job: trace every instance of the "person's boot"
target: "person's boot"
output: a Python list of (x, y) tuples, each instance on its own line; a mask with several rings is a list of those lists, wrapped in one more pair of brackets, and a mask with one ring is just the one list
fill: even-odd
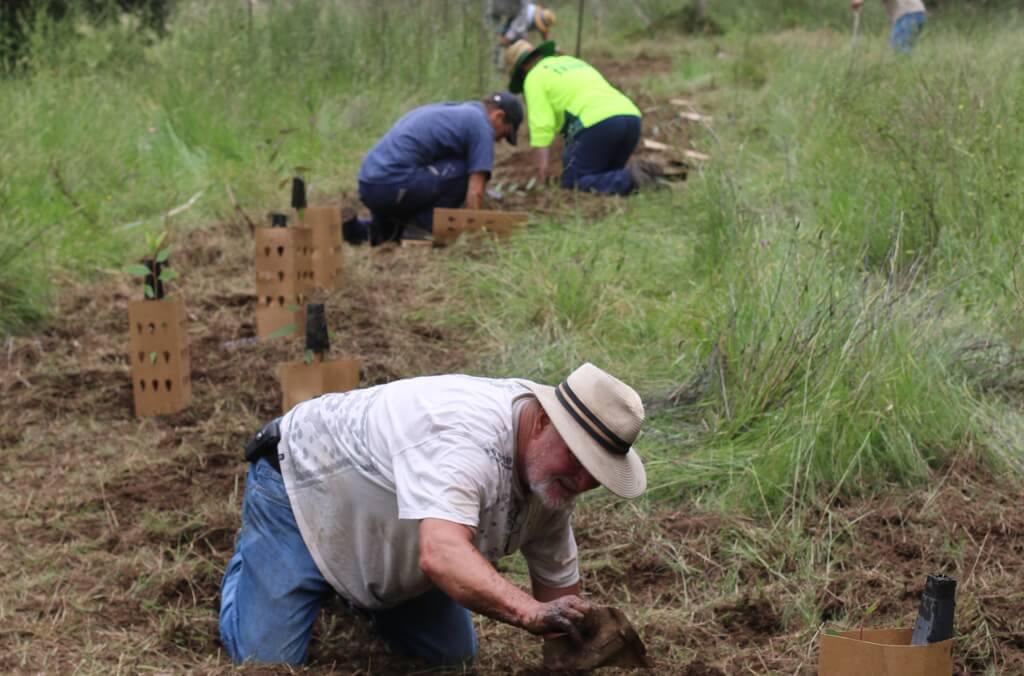
[(359, 245), (365, 242), (369, 239), (369, 228), (367, 223), (358, 219), (355, 209), (348, 207), (342, 207), (342, 235), (344, 240), (350, 244)]
[(634, 158), (627, 165), (638, 191), (657, 189), (661, 187), (658, 179), (664, 174), (659, 164), (643, 158)]

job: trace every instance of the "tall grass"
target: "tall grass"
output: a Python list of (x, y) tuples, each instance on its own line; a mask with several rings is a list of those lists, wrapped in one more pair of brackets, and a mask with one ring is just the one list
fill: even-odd
[[(1018, 20), (1011, 12), (1005, 25), (975, 24), (968, 35), (936, 19), (914, 55), (893, 56), (881, 35), (854, 46), (845, 37), (820, 34), (737, 36), (703, 48), (725, 51), (726, 59), (695, 56), (725, 88), (704, 94), (699, 104), (716, 117), (714, 132), (694, 139), (716, 157), (709, 170), (691, 180), (688, 192), (633, 197), (622, 214), (596, 223), (548, 223), (499, 252), (494, 267), (478, 262), (465, 270), (459, 295), (475, 300), (466, 308), (495, 346), (483, 365), (488, 370), (555, 381), (577, 362), (591, 358), (644, 390), (654, 417), (647, 443), (655, 496), (705, 492), (772, 514), (898, 483), (926, 480), (963, 452), (1001, 469), (1024, 467), (1018, 441), (1022, 415), (1002, 400), (1012, 388), (986, 384), (1021, 353), (1021, 235), (1015, 225), (1024, 219), (1020, 185), (1024, 84)], [(676, 64), (680, 87), (692, 76), (692, 67)]]
[[(456, 0), (413, 3), (400, 13), (384, 3), (356, 0), (335, 4), (303, 0), (270, 4), (249, 15), (245, 3), (182, 2), (166, 39), (157, 41), (128, 20), (95, 29), (76, 17), (56, 24), (40, 18), (30, 33), (30, 74), (0, 82), (0, 259), (14, 256), (17, 266), (5, 265), (0, 273), (0, 332), (29, 325), (44, 310), (48, 286), (43, 282), (52, 270), (90, 271), (119, 266), (142, 239), (139, 230), (161, 227), (165, 212), (199, 195), (193, 207), (169, 225), (173, 228), (208, 223), (233, 211), (229, 191), (254, 214), (279, 202), (273, 197), (278, 183), (302, 166), (316, 196), (336, 195), (351, 187), (360, 159), (372, 140), (407, 109), (430, 100), (476, 98), (491, 84), (490, 41), (483, 33), (480, 5)], [(32, 241), (29, 252), (21, 251), (28, 232)]]

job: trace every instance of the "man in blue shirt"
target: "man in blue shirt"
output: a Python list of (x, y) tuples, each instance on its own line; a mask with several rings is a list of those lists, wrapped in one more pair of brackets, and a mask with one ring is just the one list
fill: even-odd
[(517, 130), (524, 116), (520, 101), (509, 92), (497, 92), (480, 101), (431, 104), (417, 108), (403, 116), (369, 152), (362, 163), (358, 178), (360, 199), (371, 212), (371, 221), (349, 218), (342, 224), (345, 241), (355, 244), (368, 240), (374, 245), (431, 232), (434, 207), (456, 208), (464, 203), (468, 209), (481, 208), (486, 182), (490, 177), (494, 159), (494, 143), (503, 138), (515, 146)]

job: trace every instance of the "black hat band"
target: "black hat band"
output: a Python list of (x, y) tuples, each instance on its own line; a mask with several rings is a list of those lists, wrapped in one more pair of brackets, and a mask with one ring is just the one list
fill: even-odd
[[(579, 398), (570, 387), (567, 381), (563, 381), (555, 391), (556, 397), (573, 418), (598, 444), (611, 453), (618, 455), (627, 455), (630, 450), (630, 444), (621, 439), (608, 428)], [(567, 394), (573, 405), (565, 398)]]

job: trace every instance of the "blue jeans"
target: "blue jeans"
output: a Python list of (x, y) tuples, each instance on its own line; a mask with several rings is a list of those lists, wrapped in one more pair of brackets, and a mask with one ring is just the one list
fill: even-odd
[[(247, 661), (300, 665), (306, 660), (313, 624), (324, 602), (335, 593), (317, 568), (299, 532), (281, 476), (265, 460), (261, 459), (249, 468), (242, 511), (242, 526), (236, 544), (236, 551), (226, 569), (221, 588), (220, 628), (221, 642), (235, 663)], [(475, 658), (477, 644), (470, 613), (437, 588), (394, 608), (369, 612), (372, 622), (393, 650), (407, 656), (421, 658), (435, 665), (463, 664)]]
[(923, 29), (926, 20), (926, 16), (924, 12), (911, 12), (899, 17), (893, 25), (891, 32), (891, 46), (897, 51), (905, 53), (910, 52), (916, 39)]
[(563, 170), (561, 182), (564, 188), (607, 194), (626, 195), (634, 191), (636, 186), (631, 174), (625, 166), (639, 141), (641, 132), (641, 117), (621, 115), (611, 117), (581, 131), (566, 145), (563, 155)]
[(469, 178), (465, 161), (460, 158), (448, 158), (416, 169), (404, 180), (398, 183), (378, 184), (359, 181), (359, 194), (361, 200), (372, 213), (367, 235), (372, 244), (400, 239), (403, 225), (411, 220), (422, 228), (432, 232), (433, 212), (434, 207), (458, 208), (465, 200)]

